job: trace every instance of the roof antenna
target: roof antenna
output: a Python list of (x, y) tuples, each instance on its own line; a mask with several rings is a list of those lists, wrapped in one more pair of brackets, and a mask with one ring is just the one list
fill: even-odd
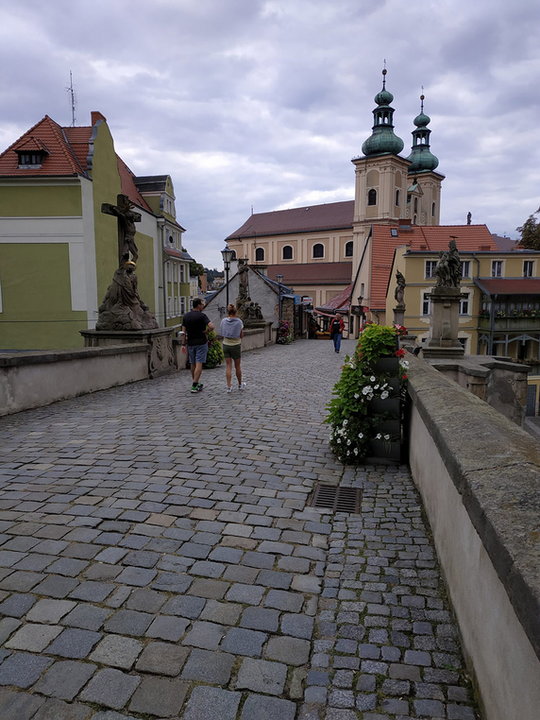
[(75, 113), (76, 104), (74, 88), (73, 83), (72, 71), (70, 69), (70, 86), (65, 89), (70, 95), (71, 107), (71, 111), (72, 119), (71, 126), (74, 127), (76, 122)]

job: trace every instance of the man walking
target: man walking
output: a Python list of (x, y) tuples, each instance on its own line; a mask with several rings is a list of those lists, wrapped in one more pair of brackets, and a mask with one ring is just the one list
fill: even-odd
[(342, 338), (344, 327), (344, 322), (342, 317), (336, 312), (335, 312), (334, 316), (330, 323), (330, 336), (333, 341), (334, 349), (336, 353), (340, 352)]
[(208, 345), (207, 330), (214, 330), (214, 325), (210, 321), (206, 314), (202, 312), (205, 306), (203, 301), (199, 298), (195, 298), (192, 303), (193, 309), (184, 315), (183, 320), (183, 329), (185, 333), (186, 340), (184, 342), (187, 346), (192, 378), (192, 382), (191, 393), (200, 392), (203, 388), (203, 384), (199, 382), (202, 373), (203, 365), (206, 362), (208, 350)]

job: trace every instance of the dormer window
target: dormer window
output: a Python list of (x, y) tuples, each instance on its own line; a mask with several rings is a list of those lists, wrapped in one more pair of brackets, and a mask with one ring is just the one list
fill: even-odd
[(47, 153), (43, 150), (38, 151), (17, 151), (18, 157), (18, 167), (22, 169), (31, 168), (40, 168), (42, 165)]

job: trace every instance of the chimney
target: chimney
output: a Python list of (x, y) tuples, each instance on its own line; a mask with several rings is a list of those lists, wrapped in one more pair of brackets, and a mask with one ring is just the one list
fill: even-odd
[(99, 121), (107, 122), (105, 117), (101, 112), (97, 111), (92, 111), (91, 114), (91, 125), (94, 126)]

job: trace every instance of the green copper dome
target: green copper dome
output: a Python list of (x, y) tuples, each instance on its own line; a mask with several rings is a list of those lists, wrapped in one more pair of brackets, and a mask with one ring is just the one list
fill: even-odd
[(390, 105), (393, 99), (393, 95), (386, 89), (385, 84), (386, 68), (383, 71), (383, 86), (380, 92), (376, 95), (374, 99), (378, 106), (373, 110), (374, 120), (374, 124), (372, 128), (372, 135), (362, 144), (362, 153), (366, 156), (373, 156), (383, 154), (399, 154), (404, 146), (403, 140), (394, 134), (393, 117), (394, 110)]
[(413, 139), (412, 151), (408, 158), (410, 164), (408, 172), (413, 173), (432, 171), (438, 166), (439, 162), (438, 158), (430, 151), (430, 145), (429, 140), (431, 132), (427, 127), (431, 119), (423, 111), (423, 107), (424, 95), (421, 95), (421, 112), (413, 121), (416, 128), (412, 133)]

